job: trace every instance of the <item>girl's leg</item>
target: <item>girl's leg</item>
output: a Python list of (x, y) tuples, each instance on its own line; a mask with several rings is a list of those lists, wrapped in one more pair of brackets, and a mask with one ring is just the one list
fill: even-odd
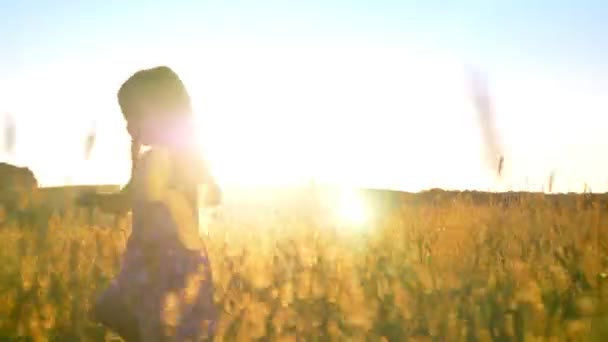
[(138, 323), (136, 318), (126, 306), (119, 291), (119, 288), (116, 282), (112, 282), (108, 288), (98, 299), (91, 313), (92, 319), (111, 329), (127, 342), (141, 342), (139, 334)]

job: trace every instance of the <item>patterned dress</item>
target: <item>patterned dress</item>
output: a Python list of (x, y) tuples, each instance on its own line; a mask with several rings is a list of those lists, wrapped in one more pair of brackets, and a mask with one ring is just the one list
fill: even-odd
[(95, 309), (95, 315), (97, 319), (118, 333), (127, 341), (198, 341), (210, 339), (214, 332), (218, 316), (213, 299), (213, 282), (206, 250), (198, 232), (198, 209), (189, 201), (186, 192), (176, 189), (171, 182), (171, 162), (166, 153), (151, 151), (142, 160), (135, 177), (133, 189), (133, 228), (127, 244), (122, 267), (120, 272), (99, 300)]

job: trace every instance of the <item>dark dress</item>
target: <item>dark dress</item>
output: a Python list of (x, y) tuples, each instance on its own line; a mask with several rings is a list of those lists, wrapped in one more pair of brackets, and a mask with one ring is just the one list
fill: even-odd
[[(170, 198), (152, 198), (137, 185), (133, 187), (132, 232), (128, 240), (121, 271), (100, 298), (95, 309), (95, 315), (98, 320), (115, 331), (128, 341), (197, 341), (210, 339), (216, 327), (218, 315), (213, 298), (213, 281), (206, 249), (202, 242), (186, 246), (178, 231), (183, 228), (177, 222), (197, 223), (198, 211), (195, 204), (186, 210), (173, 210), (175, 201)], [(173, 189), (170, 197), (177, 198), (180, 203), (187, 203), (183, 199), (189, 197), (184, 193)], [(155, 167), (154, 163), (142, 163), (143, 170), (137, 172), (145, 174)], [(189, 217), (175, 217), (188, 212)], [(196, 237), (201, 240), (197, 230)]]

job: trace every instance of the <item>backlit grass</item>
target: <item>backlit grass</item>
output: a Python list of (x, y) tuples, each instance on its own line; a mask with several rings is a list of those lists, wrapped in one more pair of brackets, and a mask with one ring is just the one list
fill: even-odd
[[(407, 208), (370, 224), (368, 229), (350, 232), (342, 227), (321, 224), (312, 217), (295, 212), (270, 214), (261, 223), (251, 224), (237, 217), (223, 217), (209, 228), (208, 246), (214, 273), (217, 304), (223, 309), (218, 340), (231, 341), (265, 340), (274, 341), (357, 341), (608, 341), (608, 210), (597, 206), (579, 210), (562, 211), (537, 204), (508, 208), (471, 206), (462, 201), (448, 206)], [(55, 216), (45, 225), (28, 229), (9, 225), (0, 230), (0, 340), (13, 340), (20, 336), (37, 340), (74, 341), (103, 340), (109, 336), (102, 328), (88, 321), (85, 316), (98, 291), (102, 290), (118, 269), (126, 238), (122, 231), (84, 225), (74, 220)]]

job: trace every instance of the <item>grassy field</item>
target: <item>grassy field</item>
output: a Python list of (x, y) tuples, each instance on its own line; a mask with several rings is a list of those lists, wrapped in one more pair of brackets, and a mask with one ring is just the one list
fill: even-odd
[[(344, 227), (321, 223), (309, 211), (273, 211), (260, 221), (252, 221), (232, 215), (223, 216), (210, 226), (207, 241), (215, 279), (217, 304), (223, 308), (218, 340), (311, 341), (608, 341), (608, 221), (606, 208), (591, 205), (577, 210), (559, 209), (539, 201), (508, 207), (471, 205), (468, 201), (455, 201), (442, 205), (405, 206), (354, 232)], [(46, 224), (25, 228), (9, 224), (0, 230), (0, 341), (13, 341), (28, 337), (36, 341), (102, 341), (110, 335), (100, 327), (86, 320), (86, 314), (98, 291), (102, 290), (118, 269), (126, 238), (123, 231), (84, 224), (69, 216), (52, 216)]]

